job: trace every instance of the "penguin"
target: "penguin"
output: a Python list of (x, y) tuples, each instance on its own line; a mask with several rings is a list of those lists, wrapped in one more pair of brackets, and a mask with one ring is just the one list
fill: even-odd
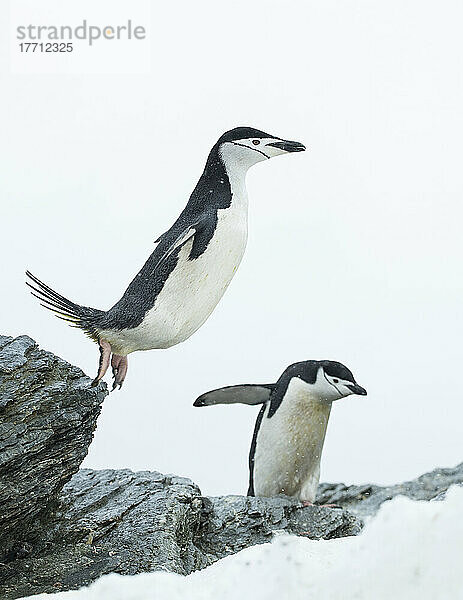
[(281, 494), (297, 498), (305, 505), (311, 505), (315, 500), (320, 474), (320, 463), (332, 402), (353, 394), (366, 395), (366, 390), (357, 384), (351, 371), (339, 362), (327, 360), (310, 360), (292, 364), (286, 368), (276, 383), (270, 384), (229, 386), (208, 392), (196, 399), (194, 406), (199, 407), (215, 405), (240, 403), (252, 405), (262, 405), (257, 417), (249, 455), (249, 481), (248, 496), (260, 496), (269, 497)]
[(223, 134), (211, 149), (203, 172), (184, 209), (170, 229), (157, 238), (155, 249), (128, 287), (119, 301), (107, 311), (83, 306), (66, 299), (27, 270), (27, 284), (44, 306), (83, 331), (99, 345), (100, 353), (98, 372), (92, 385), (97, 385), (111, 364), (114, 378), (113, 389), (122, 387), (128, 368), (128, 355), (136, 351), (168, 348), (184, 341), (197, 331), (210, 315), (226, 290), (242, 259), (247, 241), (247, 220), (248, 204), (245, 180), (248, 169), (257, 163), (279, 155), (304, 151), (306, 146), (298, 142), (289, 141), (250, 127), (238, 127)]

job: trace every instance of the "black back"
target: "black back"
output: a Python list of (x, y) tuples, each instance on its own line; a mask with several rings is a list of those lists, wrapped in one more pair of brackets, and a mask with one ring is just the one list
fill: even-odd
[(232, 195), (230, 183), (225, 168), (219, 155), (219, 146), (224, 142), (250, 137), (260, 138), (273, 137), (259, 130), (248, 127), (238, 127), (223, 134), (210, 151), (204, 171), (195, 187), (185, 208), (170, 229), (158, 238), (159, 243), (142, 268), (129, 285), (121, 299), (100, 318), (98, 326), (104, 329), (113, 329), (117, 330), (135, 328), (142, 322), (145, 315), (154, 305), (156, 299), (168, 278), (177, 265), (180, 248), (175, 250), (158, 265), (159, 260), (181, 234), (198, 221), (202, 222), (195, 234), (189, 259), (193, 260), (199, 257), (206, 249), (216, 230), (219, 209), (226, 209), (231, 205)]
[(258, 414), (253, 434), (249, 456), (249, 486), (247, 494), (249, 496), (255, 496), (253, 476), (254, 476), (254, 468), (255, 454), (257, 442), (257, 437), (267, 404), (266, 402), (261, 408)]

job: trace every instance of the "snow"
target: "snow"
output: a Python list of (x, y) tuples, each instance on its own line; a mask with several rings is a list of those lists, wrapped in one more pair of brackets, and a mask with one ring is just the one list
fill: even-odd
[(463, 599), (463, 581), (459, 574), (463, 563), (463, 488), (452, 487), (443, 502), (417, 502), (400, 496), (382, 506), (377, 516), (369, 521), (360, 536), (327, 541), (317, 541), (281, 534), (271, 543), (252, 547), (217, 562), (209, 568), (186, 577), (170, 573), (158, 572), (134, 576), (106, 575), (88, 588), (51, 595), (42, 594), (31, 598), (35, 600), (196, 600), (266, 600), (277, 598), (284, 600), (371, 600), (414, 600)]

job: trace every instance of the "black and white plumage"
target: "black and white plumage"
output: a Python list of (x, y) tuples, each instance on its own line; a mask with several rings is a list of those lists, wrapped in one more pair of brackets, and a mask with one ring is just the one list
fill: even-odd
[(332, 402), (352, 394), (366, 395), (366, 390), (357, 384), (350, 370), (339, 362), (325, 360), (321, 361), (310, 360), (289, 365), (275, 384), (241, 385), (222, 388), (203, 394), (195, 401), (194, 406), (241, 403), (253, 405), (262, 404), (256, 422), (249, 457), (249, 483), (248, 496), (274, 496), (281, 494), (295, 497), (308, 504), (314, 501), (320, 477), (320, 461)]
[(135, 351), (169, 347), (188, 339), (208, 318), (224, 293), (241, 261), (247, 241), (247, 196), (245, 184), (246, 172), (252, 165), (280, 154), (306, 150), (302, 144), (282, 139), (249, 127), (239, 127), (223, 134), (211, 150), (204, 170), (185, 208), (169, 230), (156, 239), (157, 246), (118, 302), (107, 311), (82, 306), (67, 299), (27, 271), (28, 284), (44, 306), (82, 330), (100, 346), (100, 365), (94, 385), (103, 377), (111, 361), (115, 379), (113, 389), (122, 385), (127, 371), (127, 355)]

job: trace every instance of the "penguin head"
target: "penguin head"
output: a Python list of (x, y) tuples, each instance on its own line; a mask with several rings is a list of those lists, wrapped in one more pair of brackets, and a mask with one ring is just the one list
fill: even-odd
[(320, 400), (326, 402), (331, 402), (353, 394), (362, 395), (366, 395), (367, 391), (357, 383), (351, 371), (343, 364), (335, 361), (325, 360), (320, 361), (308, 361), (294, 365), (298, 377), (307, 383), (310, 387), (311, 395), (315, 396)]
[(239, 167), (246, 170), (250, 167), (257, 163), (279, 155), (295, 152), (300, 152), (306, 149), (302, 143), (282, 139), (259, 130), (249, 127), (238, 127), (223, 134), (218, 140), (216, 145), (220, 157), (222, 161), (226, 166)]

